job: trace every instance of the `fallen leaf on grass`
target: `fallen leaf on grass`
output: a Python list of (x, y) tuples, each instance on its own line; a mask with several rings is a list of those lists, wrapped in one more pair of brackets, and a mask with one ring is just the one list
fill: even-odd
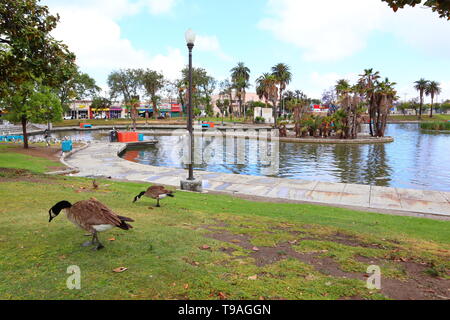
[(107, 240), (111, 241), (113, 241), (117, 240), (113, 237), (114, 238), (110, 238)]
[(255, 251), (259, 251), (259, 248), (255, 247), (253, 247), (252, 250)]
[(113, 269), (113, 272), (117, 273), (121, 273), (129, 269), (125, 267), (118, 267), (120, 268)]
[(294, 241), (289, 241), (289, 244), (293, 245), (294, 244), (295, 244), (299, 241), (296, 240), (292, 240)]
[(257, 280), (257, 275), (253, 275), (255, 276), (250, 276), (249, 275), (248, 280)]
[(185, 288), (186, 290), (189, 288), (189, 284), (185, 284), (184, 286), (184, 290)]
[(203, 250), (207, 250), (211, 249), (211, 247), (207, 245), (203, 245), (203, 246), (199, 248)]
[(219, 296), (221, 300), (223, 300), (227, 299), (227, 297), (224, 293), (220, 292), (219, 292), (218, 296)]
[(240, 243), (241, 241), (237, 239), (233, 239), (232, 241), (231, 239), (231, 242), (236, 243)]

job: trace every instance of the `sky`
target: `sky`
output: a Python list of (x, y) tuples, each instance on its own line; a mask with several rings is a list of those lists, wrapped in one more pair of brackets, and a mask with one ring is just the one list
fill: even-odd
[(180, 71), (188, 63), (188, 53), (184, 37), (185, 31), (191, 27), (197, 35), (194, 49), (193, 66), (205, 68), (211, 76), (220, 81), (229, 77), (231, 69), (239, 62), (244, 62), (251, 70), (251, 92), (255, 92), (254, 81), (264, 72), (270, 72), (272, 66), (280, 62), (288, 64), (294, 77), (287, 89), (304, 91), (311, 98), (320, 98), (324, 90), (331, 88), (340, 78), (355, 82), (364, 69), (373, 68), (385, 77), (397, 83), (396, 87), (401, 100), (418, 97), (413, 82), (422, 78), (439, 82), (443, 93), (438, 97), (439, 101), (450, 98), (450, 21), (440, 18), (430, 10), (422, 7), (403, 9), (395, 13), (382, 0), (244, 0), (69, 0), (42, 0), (42, 4), (47, 5), (52, 13), (60, 15), (61, 21), (52, 34), (56, 39), (61, 40), (77, 55), (77, 62), (81, 70), (93, 77), (102, 88), (106, 88), (108, 73), (125, 68), (148, 68), (161, 72), (170, 80), (180, 78)]

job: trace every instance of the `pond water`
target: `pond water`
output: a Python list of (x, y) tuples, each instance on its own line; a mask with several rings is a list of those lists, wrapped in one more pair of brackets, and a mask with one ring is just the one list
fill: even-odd
[[(450, 134), (444, 133), (436, 133), (420, 130), (418, 124), (388, 124), (386, 135), (395, 137), (395, 142), (386, 144), (360, 145), (350, 145), (279, 143), (279, 155), (276, 172), (267, 169), (266, 164), (258, 157), (261, 147), (255, 139), (240, 139), (242, 149), (246, 151), (244, 159), (240, 164), (234, 164), (229, 161), (223, 161), (229, 154), (228, 150), (222, 151), (222, 146), (226, 142), (214, 137), (199, 137), (195, 139), (196, 145), (202, 145), (212, 147), (215, 151), (214, 161), (194, 165), (195, 170), (264, 176), (268, 176), (347, 183), (367, 184), (381, 186), (450, 191)], [(153, 136), (147, 135), (146, 139), (156, 139), (159, 144), (153, 145), (128, 148), (122, 157), (128, 160), (148, 165), (181, 168), (185, 167), (180, 156), (183, 142), (179, 136)], [(76, 132), (77, 138), (89, 140), (96, 139), (107, 140), (106, 133), (92, 132)], [(68, 135), (70, 133), (61, 133), (57, 136)]]

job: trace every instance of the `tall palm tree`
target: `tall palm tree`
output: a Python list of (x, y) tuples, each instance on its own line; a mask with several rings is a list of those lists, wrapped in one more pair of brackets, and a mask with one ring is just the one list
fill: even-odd
[(271, 75), (268, 73), (263, 73), (263, 75), (262, 75), (256, 79), (256, 92), (260, 99), (263, 99), (263, 97), (267, 106), (269, 98), (268, 91), (268, 85), (269, 81), (268, 81)]
[(268, 100), (272, 102), (273, 108), (273, 114), (276, 127), (277, 125), (277, 116), (276, 103), (278, 99), (278, 90), (277, 86), (278, 80), (273, 74), (265, 73), (257, 79), (256, 82), (257, 91), (260, 98), (264, 97), (266, 101), (266, 105)]
[(344, 96), (348, 94), (351, 90), (351, 86), (348, 80), (342, 79), (340, 80), (338, 80), (336, 86), (335, 84), (335, 89), (338, 96)]
[(246, 110), (245, 105), (246, 91), (250, 86), (248, 79), (247, 81), (244, 77), (240, 77), (234, 80), (234, 84), (233, 86), (236, 91), (236, 95), (237, 95), (239, 101), (240, 111), (241, 115), (243, 112), (244, 116), (245, 119), (246, 115)]
[(369, 127), (371, 136), (375, 135), (374, 134), (373, 129), (373, 122), (375, 115), (376, 111), (375, 100), (374, 92), (376, 84), (380, 77), (379, 72), (374, 72), (373, 68), (365, 69), (363, 74), (359, 75), (360, 76), (359, 83), (365, 92), (365, 98), (368, 105), (369, 117), (370, 118), (369, 123)]
[[(283, 99), (283, 92), (291, 81), (292, 79), (292, 73), (290, 72), (290, 68), (287, 64), (281, 63), (280, 63), (272, 67), (272, 75), (277, 79), (278, 87), (279, 85), (279, 90), (280, 104), (282, 104)], [(282, 108), (284, 112), (284, 107), (283, 104)]]
[(232, 81), (234, 81), (242, 77), (243, 78), (248, 81), (250, 78), (250, 70), (248, 67), (247, 68), (243, 62), (239, 62), (235, 67), (230, 70), (231, 74)]
[(426, 95), (430, 95), (431, 99), (430, 118), (434, 117), (433, 116), (433, 110), (434, 100), (435, 96), (440, 94), (441, 92), (441, 90), (440, 83), (439, 83), (435, 81), (429, 81), (425, 91)]
[(375, 89), (375, 98), (377, 106), (377, 114), (378, 112), (377, 120), (375, 124), (376, 134), (377, 137), (383, 137), (385, 131), (389, 109), (397, 98), (397, 92), (394, 87), (396, 84), (395, 82), (391, 82), (387, 77), (382, 83), (377, 81)]
[(421, 79), (415, 82), (415, 84), (414, 88), (418, 91), (419, 91), (420, 98), (419, 115), (419, 120), (420, 120), (422, 116), (423, 102), (423, 96), (427, 89), (429, 81), (422, 78)]
[(245, 89), (249, 87), (250, 70), (243, 62), (239, 62), (235, 67), (230, 70), (231, 74), (231, 78), (233, 85), (236, 90), (236, 94), (239, 98), (240, 110), (241, 113), (246, 110), (242, 110), (242, 106), (245, 101), (245, 93), (246, 93)]

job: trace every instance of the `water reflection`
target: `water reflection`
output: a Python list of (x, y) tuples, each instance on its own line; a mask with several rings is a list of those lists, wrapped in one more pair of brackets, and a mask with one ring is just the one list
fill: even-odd
[[(196, 138), (195, 144), (203, 147), (211, 159), (193, 167), (198, 170), (265, 176), (272, 176), (336, 182), (367, 184), (372, 185), (450, 191), (450, 134), (432, 132), (420, 130), (417, 124), (392, 124), (387, 126), (387, 135), (395, 137), (395, 142), (387, 144), (361, 145), (328, 145), (283, 143), (279, 143), (279, 169), (275, 172), (262, 155), (266, 149), (274, 148), (270, 141), (267, 146), (259, 144), (253, 139), (221, 139), (214, 137)], [(183, 168), (183, 138), (179, 136), (153, 136), (149, 134), (145, 139), (155, 139), (160, 142), (156, 145), (129, 149), (123, 156), (128, 160), (150, 165)], [(108, 140), (107, 132), (83, 132), (62, 132), (53, 135), (59, 137), (75, 135), (78, 140)], [(243, 161), (238, 161), (239, 157), (231, 150), (238, 150), (244, 154)], [(202, 152), (196, 152), (196, 157), (202, 160)]]
[[(419, 129), (417, 124), (390, 124), (387, 129), (387, 134), (395, 137), (395, 142), (387, 144), (359, 145), (328, 145), (283, 143), (279, 143), (279, 169), (277, 173), (269, 172), (257, 156), (261, 154), (261, 146), (254, 140), (240, 140), (241, 146), (241, 151), (245, 150), (245, 162), (240, 165), (229, 161), (230, 154), (217, 151), (221, 149), (215, 138), (196, 138), (196, 144), (210, 147), (215, 153), (213, 157), (215, 161), (194, 166), (197, 170), (266, 176), (272, 176), (310, 180), (364, 184), (410, 188), (450, 191), (450, 134), (424, 132)], [(158, 145), (130, 149), (138, 152), (139, 156), (131, 160), (151, 165), (184, 168), (178, 159), (180, 151), (175, 142), (181, 137), (152, 137), (159, 141)]]

